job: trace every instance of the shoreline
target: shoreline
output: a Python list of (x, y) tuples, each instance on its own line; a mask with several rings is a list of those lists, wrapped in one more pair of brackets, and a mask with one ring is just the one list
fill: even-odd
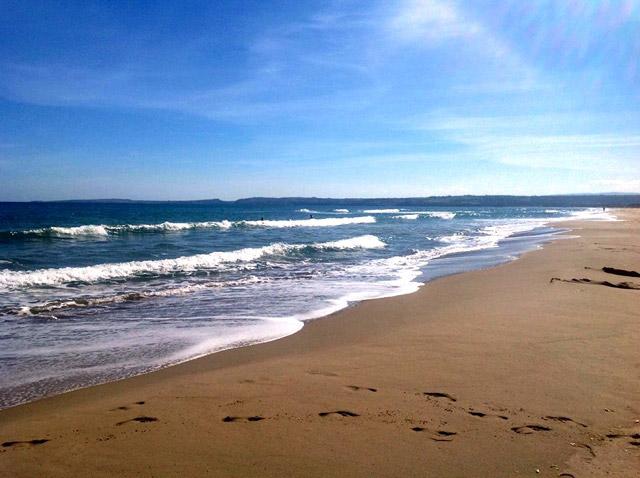
[[(300, 332), (310, 321), (320, 320), (357, 306), (365, 301), (387, 299), (416, 293), (429, 282), (453, 275), (496, 267), (516, 260), (526, 253), (536, 250), (551, 242), (558, 240), (569, 230), (562, 227), (562, 223), (573, 220), (573, 217), (553, 219), (534, 226), (530, 229), (500, 239), (496, 246), (450, 253), (435, 257), (428, 263), (440, 271), (428, 273), (424, 266), (409, 283), (405, 284), (404, 289), (380, 295), (349, 300), (347, 295), (339, 299), (342, 303), (332, 305), (288, 317), (275, 317), (274, 320), (291, 320), (299, 322), (300, 328), (288, 334), (238, 345), (235, 342), (217, 350), (201, 353), (188, 358), (173, 361), (146, 371), (108, 380), (74, 386), (68, 389), (44, 395), (6, 406), (0, 406), (0, 411), (92, 387), (104, 385), (160, 371), (215, 354), (280, 340)], [(510, 251), (505, 242), (516, 240), (525, 237), (524, 244)], [(484, 256), (495, 250), (504, 249), (497, 259), (489, 260)], [(438, 267), (442, 261), (454, 262), (453, 267)], [(469, 260), (477, 261), (476, 266), (466, 266)], [(533, 234), (536, 230), (548, 230), (541, 234)], [(462, 264), (456, 267), (455, 263)]]
[[(0, 448), (0, 475), (9, 469), (13, 476), (79, 474), (165, 476), (182, 472), (190, 476), (276, 476), (286, 473), (297, 476), (396, 476), (403, 473), (412, 476), (512, 476), (517, 472), (532, 476), (557, 476), (565, 470), (580, 470), (580, 476), (598, 476), (597, 470), (621, 469), (617, 476), (631, 476), (638, 459), (637, 446), (626, 444), (634, 439), (608, 440), (606, 434), (629, 434), (640, 412), (632, 400), (640, 390), (632, 378), (639, 357), (633, 345), (637, 343), (637, 291), (587, 284), (548, 283), (552, 277), (579, 278), (589, 275), (603, 280), (604, 272), (578, 270), (576, 264), (611, 258), (603, 265), (638, 270), (638, 211), (622, 211), (626, 223), (568, 221), (572, 230), (580, 227), (585, 235), (568, 241), (555, 240), (505, 263), (493, 267), (445, 276), (425, 283), (417, 292), (388, 298), (366, 300), (317, 320), (308, 321), (299, 332), (277, 340), (215, 353), (143, 375), (64, 393), (0, 411), (0, 441), (48, 440), (40, 444), (20, 443)], [(590, 338), (590, 329), (606, 330), (594, 310), (616, 316), (616, 324), (629, 334)], [(64, 457), (69, 445), (83, 456)], [(532, 326), (532, 319), (540, 319), (549, 330)], [(595, 240), (610, 242), (611, 252), (601, 248)], [(276, 447), (272, 440), (285, 440), (286, 446)], [(158, 449), (167, 456), (144, 455)], [(621, 398), (609, 392), (608, 387), (623, 393)], [(552, 318), (559, 316), (569, 322), (558, 324)], [(513, 306), (506, 303), (509, 295), (517, 299)], [(541, 340), (531, 346), (528, 337)]]

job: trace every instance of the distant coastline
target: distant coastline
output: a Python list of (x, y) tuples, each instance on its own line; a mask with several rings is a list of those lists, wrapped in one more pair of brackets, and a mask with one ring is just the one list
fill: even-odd
[(470, 195), (391, 198), (330, 198), (308, 197), (253, 197), (234, 200), (209, 199), (191, 200), (142, 200), (113, 198), (105, 199), (78, 199), (43, 201), (0, 201), (0, 203), (38, 204), (71, 203), (132, 204), (175, 203), (194, 204), (224, 204), (235, 205), (267, 204), (274, 205), (297, 204), (335, 206), (339, 205), (352, 206), (415, 206), (472, 207), (476, 206), (497, 207), (505, 206), (516, 207), (640, 207), (640, 194), (612, 193), (600, 194), (542, 195), (530, 196), (508, 195)]

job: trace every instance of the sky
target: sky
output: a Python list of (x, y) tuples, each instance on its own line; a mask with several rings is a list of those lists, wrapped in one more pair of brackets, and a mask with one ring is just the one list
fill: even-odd
[(640, 191), (640, 0), (490, 0), (242, 1), (10, 1), (0, 0), (0, 200), (49, 200), (79, 198), (188, 199), (264, 196), (391, 197), (469, 194), (542, 194)]

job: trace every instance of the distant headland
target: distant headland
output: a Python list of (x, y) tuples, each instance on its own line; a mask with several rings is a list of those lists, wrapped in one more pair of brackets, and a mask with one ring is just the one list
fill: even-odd
[(614, 193), (605, 193), (601, 194), (540, 195), (529, 196), (515, 195), (469, 195), (390, 198), (331, 198), (309, 197), (253, 197), (234, 200), (209, 199), (193, 200), (141, 200), (112, 198), (106, 199), (78, 199), (51, 201), (29, 201), (33, 203), (177, 203), (193, 204), (262, 205), (267, 204), (274, 205), (301, 204), (334, 206), (338, 205), (355, 206), (385, 205), (418, 207), (422, 206), (465, 207), (483, 206), (488, 207), (551, 207), (555, 206), (566, 207), (640, 207), (640, 194)]

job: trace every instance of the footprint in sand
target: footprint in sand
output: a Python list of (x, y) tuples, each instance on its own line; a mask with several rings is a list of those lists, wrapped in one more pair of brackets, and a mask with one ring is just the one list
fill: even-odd
[(9, 441), (2, 443), (2, 447), (9, 448), (7, 447), (20, 446), (34, 446), (43, 444), (50, 441), (49, 439), (31, 439), (33, 440), (17, 441)]
[(236, 416), (227, 416), (222, 419), (223, 422), (235, 422), (239, 421), (254, 422), (260, 421), (265, 419), (265, 417), (259, 416), (240, 417)]
[(145, 416), (139, 416), (134, 418), (116, 423), (117, 426), (120, 426), (124, 424), (132, 422), (144, 423), (155, 422), (159, 420), (155, 417)]
[(564, 423), (571, 422), (583, 427), (587, 427), (587, 425), (585, 424), (572, 419), (572, 418), (564, 416), (546, 416), (542, 419), (556, 421)]
[(573, 443), (572, 441), (571, 446), (582, 448), (588, 451), (589, 453), (592, 457), (596, 457), (596, 455), (591, 445), (586, 444), (582, 443)]
[(438, 398), (445, 398), (453, 402), (457, 402), (457, 399), (450, 395), (450, 394), (442, 392), (423, 392), (424, 395), (429, 397)]
[(530, 434), (534, 432), (543, 431), (551, 431), (551, 428), (542, 425), (532, 424), (533, 425), (528, 425), (517, 427), (512, 427), (511, 430), (516, 433), (521, 434)]
[(377, 392), (378, 390), (379, 389), (368, 387), (364, 387), (352, 385), (349, 385), (345, 387), (347, 388), (354, 391), (356, 391), (365, 390), (371, 392)]
[(431, 440), (435, 441), (444, 442), (449, 442), (453, 440), (453, 436), (454, 436), (458, 433), (454, 432), (446, 431), (442, 430), (440, 430), (435, 432), (434, 436), (431, 437)]
[(339, 410), (335, 411), (325, 412), (320, 412), (318, 415), (321, 417), (331, 416), (329, 415), (335, 414), (339, 415), (343, 417), (358, 417), (359, 415), (357, 413), (345, 410)]
[[(449, 442), (453, 440), (453, 436), (457, 435), (457, 432), (454, 432), (442, 430), (438, 430), (433, 433), (433, 436), (429, 437), (434, 441), (442, 441)], [(417, 432), (422, 432), (426, 430), (426, 428), (417, 426), (411, 428), (412, 431)]]
[(307, 373), (311, 375), (319, 375), (329, 377), (338, 377), (338, 374), (332, 372), (328, 372), (316, 370), (308, 370)]
[[(122, 406), (120, 406), (113, 409), (111, 409), (111, 411), (128, 410), (132, 407), (124, 405)], [(137, 405), (143, 405), (147, 402), (143, 401), (138, 401), (133, 404)]]
[(606, 437), (609, 438), (613, 439), (618, 438), (625, 438), (640, 439), (640, 433), (635, 433), (633, 434), (607, 434)]
[(502, 415), (495, 415), (482, 412), (473, 410), (469, 410), (468, 413), (473, 416), (481, 418), (488, 417), (494, 417), (499, 418), (503, 420), (507, 420), (510, 418), (509, 417)]
[(640, 447), (640, 433), (626, 434), (621, 434), (615, 433), (613, 434), (607, 434), (606, 437), (610, 439), (629, 438), (632, 440), (627, 443), (633, 446)]

